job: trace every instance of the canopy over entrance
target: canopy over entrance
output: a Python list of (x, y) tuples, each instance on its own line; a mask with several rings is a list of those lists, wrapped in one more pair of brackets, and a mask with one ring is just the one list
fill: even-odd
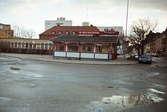
[(56, 42), (80, 42), (95, 43), (117, 43), (119, 38), (118, 36), (72, 36), (66, 35), (68, 36), (61, 36), (50, 39), (51, 41)]

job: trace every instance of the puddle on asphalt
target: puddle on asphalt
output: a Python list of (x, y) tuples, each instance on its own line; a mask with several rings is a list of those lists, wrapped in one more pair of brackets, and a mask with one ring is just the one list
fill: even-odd
[(35, 84), (31, 84), (31, 88), (37, 87), (36, 86)]
[(33, 73), (29, 73), (31, 72), (27, 73), (26, 72), (25, 76), (38, 78), (42, 78), (44, 76), (39, 74)]
[(6, 101), (13, 100), (11, 98), (5, 97), (0, 97), (0, 100)]
[(154, 86), (159, 87), (165, 89), (163, 88), (167, 88), (165, 86), (158, 84), (153, 84)]
[(16, 74), (20, 74), (21, 76), (25, 76), (38, 78), (42, 78), (43, 76), (43, 75), (30, 71), (21, 70), (20, 68), (16, 67), (11, 67), (10, 70), (11, 68), (10, 72)]
[(28, 71), (26, 75), (25, 73), (26, 76), (38, 78), (42, 78), (44, 76), (42, 75)]
[(112, 110), (118, 111), (122, 110), (126, 108), (132, 108), (136, 106), (144, 105), (152, 103), (160, 102), (164, 100), (165, 99), (161, 98), (155, 94), (154, 95), (155, 91), (157, 93), (164, 94), (164, 92), (158, 91), (154, 89), (150, 89), (149, 88), (149, 93), (150, 91), (154, 93), (138, 94), (137, 94), (125, 96), (114, 95), (110, 97), (104, 97), (100, 100), (102, 101), (91, 101), (89, 105), (85, 108), (87, 109), (91, 112), (91, 111), (94, 112), (94, 111), (101, 112), (107, 112), (114, 111)]
[(161, 94), (165, 94), (165, 92), (159, 91), (155, 89), (151, 88), (150, 87), (149, 91)]
[(161, 74), (157, 72), (155, 72), (153, 73), (147, 74), (147, 77), (153, 77)]
[(7, 60), (7, 58), (1, 57), (0, 56), (0, 60)]
[(18, 71), (14, 70), (9, 71), (14, 74), (18, 74)]
[(154, 76), (159, 75), (159, 73), (152, 73)]
[(35, 75), (34, 77), (38, 78), (42, 78), (44, 76), (40, 75)]

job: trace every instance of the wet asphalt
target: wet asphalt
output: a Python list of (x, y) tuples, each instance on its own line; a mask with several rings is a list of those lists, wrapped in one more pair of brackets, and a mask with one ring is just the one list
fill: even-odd
[(167, 100), (167, 62), (166, 58), (157, 58), (155, 63), (149, 64), (120, 65), (98, 65), (76, 64), (49, 62), (29, 60), (24, 60), (0, 55), (0, 112), (119, 112), (117, 111), (126, 112), (167, 112)]

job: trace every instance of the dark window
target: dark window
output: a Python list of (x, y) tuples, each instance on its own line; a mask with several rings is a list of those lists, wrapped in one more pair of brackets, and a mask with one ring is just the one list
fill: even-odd
[(93, 45), (82, 45), (82, 52), (92, 52), (93, 50)]
[(28, 43), (26, 43), (26, 48), (28, 48)]
[(15, 48), (17, 48), (17, 43), (15, 41)]
[(24, 48), (24, 43), (21, 43), (21, 48)]
[(32, 44), (30, 42), (30, 49), (32, 49)]
[(52, 48), (52, 44), (49, 44), (49, 48), (51, 51)]
[(108, 46), (96, 46), (96, 52), (104, 53), (108, 53)]
[(68, 44), (68, 51), (74, 51), (78, 52), (78, 45), (74, 44)]
[(11, 44), (11, 48), (13, 48), (13, 41)]
[(64, 51), (64, 46), (66, 45), (62, 44), (56, 44), (56, 50), (60, 51)]
[(34, 44), (34, 49), (36, 49), (36, 44)]
[(45, 44), (45, 49), (48, 49), (48, 44)]
[(18, 46), (20, 49), (21, 47), (21, 43), (19, 41)]
[(41, 43), (41, 49), (44, 49), (44, 45), (45, 44)]

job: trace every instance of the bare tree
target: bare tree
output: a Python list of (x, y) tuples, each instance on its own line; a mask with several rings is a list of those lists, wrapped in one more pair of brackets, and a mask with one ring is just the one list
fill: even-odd
[(23, 38), (24, 27), (16, 25), (14, 25), (15, 26), (12, 26), (13, 31), (14, 29), (14, 37), (17, 38), (21, 38), (22, 37)]
[(32, 36), (33, 38), (36, 34), (34, 30), (31, 29), (27, 31), (27, 37), (32, 39)]
[(33, 38), (31, 37), (36, 36), (36, 34), (34, 30), (30, 29), (31, 30), (26, 30), (23, 26), (15, 25), (11, 28), (14, 30), (14, 34), (15, 38)]
[(130, 35), (129, 40), (131, 44), (136, 46), (138, 50), (138, 53), (139, 55), (141, 50), (141, 53), (144, 53), (144, 48), (146, 35), (148, 35), (150, 31), (154, 31), (157, 26), (157, 22), (153, 22), (149, 19), (147, 18), (141, 19), (139, 18), (138, 20), (133, 22), (133, 23), (130, 27), (130, 33), (131, 31)]

